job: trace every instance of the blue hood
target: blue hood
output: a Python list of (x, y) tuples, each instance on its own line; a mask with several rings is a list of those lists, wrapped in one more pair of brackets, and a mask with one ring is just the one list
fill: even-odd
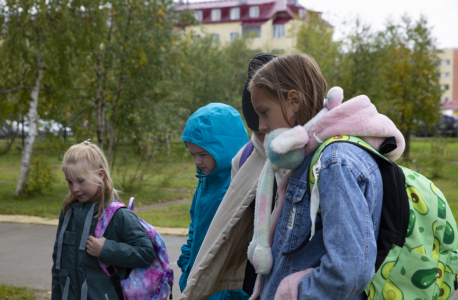
[[(216, 162), (216, 168), (211, 174), (203, 175), (198, 168), (198, 182), (190, 210), (191, 221), (187, 243), (182, 246), (182, 253), (177, 263), (182, 270), (182, 274), (179, 282), (182, 292), (187, 284), (187, 279), (199, 250), (214, 216), (230, 184), (232, 159), (248, 141), (248, 136), (239, 113), (233, 107), (219, 103), (211, 103), (197, 110), (187, 121), (181, 140), (193, 143), (203, 148), (213, 156)], [(219, 299), (217, 294), (211, 300)], [(243, 299), (237, 297), (234, 299)]]
[(213, 156), (216, 162), (217, 167), (213, 172), (207, 175), (198, 176), (211, 176), (220, 173), (221, 171), (231, 169), (231, 163), (232, 159), (238, 152), (248, 141), (248, 135), (239, 113), (235, 109), (228, 105), (220, 103), (211, 103), (199, 109), (187, 120), (186, 125), (181, 138), (182, 141), (193, 143), (203, 148)]

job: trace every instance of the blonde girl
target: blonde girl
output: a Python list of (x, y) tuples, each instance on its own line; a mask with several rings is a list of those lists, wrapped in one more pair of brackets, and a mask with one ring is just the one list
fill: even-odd
[(72, 146), (65, 154), (63, 159), (62, 168), (65, 178), (68, 183), (69, 192), (64, 201), (59, 221), (53, 253), (52, 282), (52, 300), (71, 299), (118, 299), (113, 282), (100, 268), (98, 261), (115, 266), (121, 280), (126, 278), (131, 268), (143, 267), (151, 264), (156, 254), (151, 241), (134, 213), (126, 209), (119, 209), (110, 222), (102, 238), (94, 238), (95, 225), (107, 206), (114, 201), (121, 201), (113, 185), (107, 161), (102, 151), (88, 140), (82, 143)]
[[(357, 132), (366, 137), (396, 137), (403, 141), (402, 136), (391, 121), (378, 113), (367, 97), (360, 96), (337, 108), (343, 97), (340, 88), (331, 89), (331, 97), (325, 102), (327, 86), (318, 66), (312, 58), (304, 54), (289, 54), (274, 59), (255, 72), (249, 86), (253, 105), (259, 117), (259, 130), (266, 134), (267, 152), (269, 158), (270, 143), (275, 135), (285, 131), (273, 131), (280, 128), (295, 128), (288, 131), (289, 136), (275, 145), (278, 149), (290, 149), (288, 145), (300, 142), (303, 155), (294, 168), (283, 180), (279, 187), (277, 206), (271, 218), (268, 199), (272, 198), (268, 191), (269, 178), (259, 180), (255, 214), (255, 233), (248, 251), (248, 258), (253, 262), (258, 278), (252, 299), (365, 299), (364, 289), (374, 274), (383, 190), (382, 178), (377, 163), (371, 155), (357, 146), (347, 143), (334, 143), (324, 149), (320, 160), (321, 164), (319, 182), (319, 207), (321, 212), (312, 220), (308, 173), (313, 154), (321, 143), (334, 135), (328, 136), (327, 132), (344, 135)], [(277, 155), (278, 161), (270, 161), (264, 168), (265, 174), (269, 173), (269, 168), (285, 167), (279, 164), (281, 157)], [(380, 126), (369, 126), (373, 120), (379, 121)]]

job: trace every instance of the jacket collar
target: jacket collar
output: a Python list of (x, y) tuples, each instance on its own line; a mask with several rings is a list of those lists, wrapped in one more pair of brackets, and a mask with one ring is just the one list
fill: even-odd
[(262, 142), (258, 140), (254, 133), (253, 135), (252, 133), (251, 141), (253, 145), (256, 150), (265, 160), (267, 159), (267, 155), (266, 155), (264, 146)]

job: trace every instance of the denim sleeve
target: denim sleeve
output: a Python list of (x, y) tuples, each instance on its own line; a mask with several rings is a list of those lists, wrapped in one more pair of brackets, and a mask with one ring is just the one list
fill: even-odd
[[(323, 226), (323, 238), (327, 253), (322, 257), (320, 265), (310, 274), (302, 278), (298, 288), (298, 299), (351, 299), (361, 294), (375, 272), (376, 248), (376, 239), (371, 210), (374, 205), (368, 203), (374, 203), (376, 197), (381, 197), (375, 193), (381, 186), (375, 187), (382, 184), (377, 164), (368, 154), (364, 168), (358, 165), (358, 170), (350, 163), (340, 159), (330, 160), (324, 163), (319, 182), (320, 203)], [(368, 162), (373, 166), (367, 167)]]

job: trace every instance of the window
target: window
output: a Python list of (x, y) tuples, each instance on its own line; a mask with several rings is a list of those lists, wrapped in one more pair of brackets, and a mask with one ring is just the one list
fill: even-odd
[(239, 32), (231, 32), (230, 35), (230, 41), (231, 43), (236, 39), (239, 37)]
[(446, 60), (445, 61), (445, 65), (448, 66), (450, 65), (450, 60), (448, 59)]
[(240, 8), (238, 7), (234, 8), (231, 8), (230, 13), (230, 19), (232, 20), (236, 20), (240, 19)]
[(450, 73), (448, 72), (447, 71), (444, 75), (444, 78), (449, 78), (450, 77)]
[(212, 40), (214, 43), (218, 43), (219, 42), (220, 34), (218, 33), (214, 33), (216, 34), (212, 34)]
[(441, 61), (440, 58), (437, 62), (437, 66), (440, 66), (441, 65)]
[(276, 39), (285, 38), (285, 25), (283, 24), (276, 24), (278, 25), (273, 25), (273, 38), (278, 38)]
[(304, 17), (305, 13), (304, 9), (300, 8), (302, 9), (299, 9), (299, 17), (302, 18)]
[(211, 12), (211, 21), (220, 21), (221, 19), (221, 10), (219, 9), (212, 9)]
[(449, 90), (449, 85), (444, 85), (444, 89), (445, 91)]
[(198, 10), (194, 11), (194, 16), (197, 21), (201, 22), (203, 17), (202, 12), (201, 10)]
[(445, 97), (444, 100), (446, 102), (450, 99), (447, 97)]
[(247, 37), (256, 38), (260, 38), (261, 36), (261, 26), (245, 26), (243, 27), (242, 28), (242, 32), (243, 36)]
[(252, 18), (258, 18), (259, 16), (259, 6), (251, 6), (249, 9), (249, 17)]

